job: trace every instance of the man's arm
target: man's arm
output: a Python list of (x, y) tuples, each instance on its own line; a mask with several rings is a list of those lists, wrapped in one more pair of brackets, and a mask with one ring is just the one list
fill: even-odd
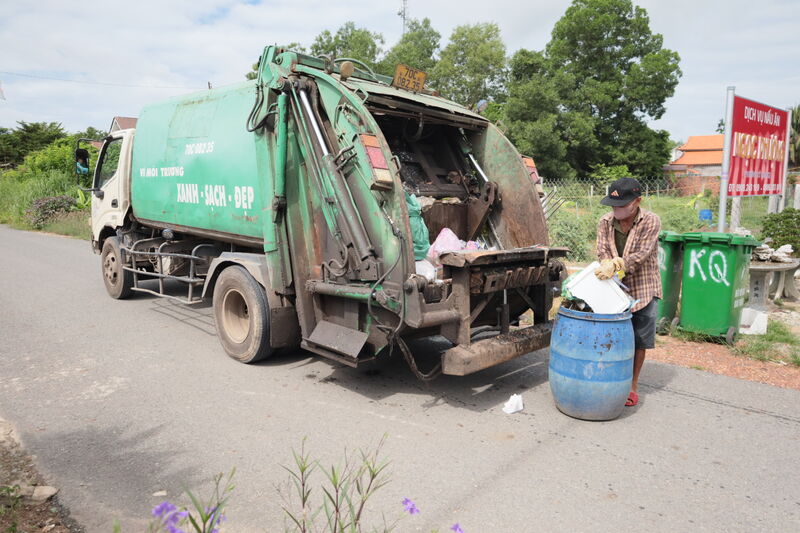
[(642, 221), (642, 227), (639, 228), (636, 237), (636, 246), (630, 247), (634, 252), (623, 256), (626, 272), (635, 272), (638, 268), (640, 264), (652, 254), (656, 253), (656, 249), (658, 244), (658, 237), (661, 227), (660, 217), (654, 215)]
[(598, 259), (601, 261), (611, 259), (614, 257), (611, 248), (611, 244), (609, 238), (609, 233), (606, 227), (606, 222), (601, 218), (598, 223), (596, 247)]

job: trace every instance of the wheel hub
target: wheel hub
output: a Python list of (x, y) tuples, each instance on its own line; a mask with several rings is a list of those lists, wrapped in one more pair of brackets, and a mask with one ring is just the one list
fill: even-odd
[(105, 258), (104, 263), (104, 274), (106, 279), (110, 284), (115, 285), (117, 281), (118, 277), (118, 265), (115, 258), (112, 254), (108, 254)]
[(222, 306), (222, 324), (226, 334), (230, 337), (233, 342), (240, 343), (244, 342), (248, 335), (250, 330), (250, 319), (247, 304), (242, 293), (236, 290), (230, 289), (224, 296)]

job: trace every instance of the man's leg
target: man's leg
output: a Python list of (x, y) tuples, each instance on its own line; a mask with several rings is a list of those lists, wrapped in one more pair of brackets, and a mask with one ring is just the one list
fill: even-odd
[(636, 393), (637, 391), (639, 375), (645, 359), (646, 349), (636, 349), (634, 355), (633, 372), (633, 376), (631, 388), (631, 391)]
[(655, 297), (648, 305), (633, 314), (632, 319), (634, 334), (635, 345), (631, 391), (626, 406), (633, 406), (638, 404), (638, 380), (644, 362), (647, 349), (651, 349), (655, 347), (655, 326), (657, 311), (657, 300)]

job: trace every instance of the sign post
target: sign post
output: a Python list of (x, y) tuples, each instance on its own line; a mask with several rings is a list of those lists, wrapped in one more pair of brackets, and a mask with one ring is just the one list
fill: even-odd
[(787, 186), (788, 174), (788, 169), (789, 151), (788, 146), (791, 141), (792, 108), (787, 110), (786, 129), (786, 133), (787, 147), (785, 151), (784, 161), (783, 180), (782, 192), (780, 198), (780, 202), (778, 208), (778, 213), (784, 210), (786, 206), (786, 199), (788, 192)]
[(725, 128), (722, 167), (720, 189), (720, 200), (718, 220), (718, 232), (724, 232), (727, 216), (727, 205), (728, 189), (730, 166), (730, 153), (732, 126), (733, 107), (735, 95), (735, 86), (727, 86), (726, 105)]

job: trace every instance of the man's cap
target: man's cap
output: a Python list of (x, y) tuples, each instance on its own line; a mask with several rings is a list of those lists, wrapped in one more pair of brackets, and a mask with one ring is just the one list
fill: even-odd
[(608, 186), (608, 194), (599, 202), (603, 205), (617, 207), (627, 205), (635, 199), (641, 196), (641, 184), (634, 178), (627, 177), (616, 180)]

